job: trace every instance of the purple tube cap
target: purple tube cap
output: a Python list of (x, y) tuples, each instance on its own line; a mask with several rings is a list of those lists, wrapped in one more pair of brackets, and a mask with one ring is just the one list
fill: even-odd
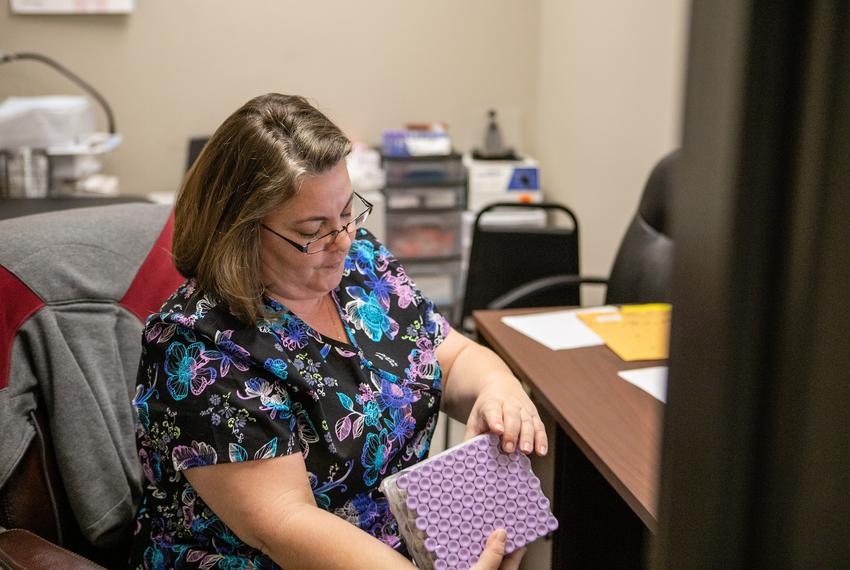
[(424, 545), (427, 550), (432, 553), (436, 553), (439, 544), (435, 538), (429, 537), (424, 541)]
[(409, 475), (405, 474), (400, 476), (396, 479), (396, 484), (399, 489), (404, 490), (408, 488), (409, 482)]

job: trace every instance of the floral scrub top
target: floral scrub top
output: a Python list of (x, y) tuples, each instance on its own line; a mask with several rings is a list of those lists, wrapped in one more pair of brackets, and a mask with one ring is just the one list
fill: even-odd
[(217, 463), (265, 459), (297, 452), (303, 455), (316, 503), (407, 555), (385, 497), (376, 489), (383, 478), (426, 457), (434, 430), (441, 397), (441, 373), (434, 350), (449, 333), (449, 324), (419, 292), (393, 256), (365, 230), (359, 229), (345, 262), (342, 284), (333, 292), (350, 345), (319, 334), (276, 300), (264, 300), (275, 315), (260, 319), (253, 328), (240, 323), (225, 307), (198, 290), (190, 279), (146, 322), (136, 396), (133, 401), (138, 416), (137, 441), (145, 478), (145, 490), (138, 514), (131, 563), (132, 567), (277, 568), (269, 558), (241, 541), (205, 504), (181, 473), (188, 468)]

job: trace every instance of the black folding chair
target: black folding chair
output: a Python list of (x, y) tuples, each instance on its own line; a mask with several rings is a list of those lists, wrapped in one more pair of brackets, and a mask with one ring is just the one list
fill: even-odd
[[(479, 212), (474, 223), (468, 270), (459, 323), (467, 333), (473, 330), (469, 318), (474, 310), (489, 308), (492, 302), (515, 288), (530, 282), (538, 282), (549, 277), (560, 276), (556, 284), (503, 303), (500, 308), (517, 307), (536, 307), (566, 305), (580, 305), (580, 283), (606, 283), (605, 279), (579, 277), (579, 225), (575, 215), (568, 207), (555, 203), (526, 204), (518, 203), (498, 203), (486, 207)], [(541, 210), (546, 212), (547, 222), (544, 227), (523, 226), (517, 227), (486, 223), (487, 214), (497, 209), (501, 211), (520, 210)], [(569, 222), (569, 227), (556, 226), (553, 219), (557, 213), (563, 214)], [(563, 280), (564, 275), (573, 276), (572, 280)]]

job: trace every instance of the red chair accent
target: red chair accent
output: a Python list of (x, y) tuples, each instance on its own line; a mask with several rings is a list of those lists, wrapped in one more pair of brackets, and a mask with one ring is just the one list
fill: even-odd
[[(169, 217), (162, 231), (142, 264), (128, 289), (119, 303), (133, 313), (144, 323), (148, 316), (158, 311), (164, 302), (185, 279), (174, 267), (171, 252), (173, 229), (173, 212)], [(155, 275), (156, 279), (151, 278)]]
[(4, 267), (0, 265), (0, 299), (3, 299), (4, 310), (0, 314), (0, 390), (7, 388), (10, 370), (12, 345), (16, 334), (21, 325), (34, 313), (46, 305), (29, 287)]

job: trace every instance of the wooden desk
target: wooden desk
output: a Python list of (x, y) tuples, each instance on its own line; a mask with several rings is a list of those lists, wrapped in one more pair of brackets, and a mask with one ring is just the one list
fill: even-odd
[[(643, 528), (656, 532), (663, 404), (648, 394), (618, 377), (617, 371), (667, 364), (663, 361), (624, 362), (605, 346), (553, 351), (502, 323), (502, 316), (539, 312), (547, 309), (514, 309), (498, 311), (476, 311), (474, 317), (479, 337), (506, 361), (516, 375), (531, 387), (534, 395), (568, 437), (558, 437), (556, 441), (556, 486), (555, 507), (562, 526), (556, 534), (553, 568), (572, 567), (639, 565), (645, 540)], [(608, 555), (610, 548), (623, 547), (615, 564)], [(576, 473), (595, 470), (605, 482), (593, 483), (594, 473)], [(596, 553), (587, 553), (588, 547), (598, 549)], [(582, 461), (589, 462), (587, 470), (582, 467)], [(606, 490), (614, 499), (604, 496)], [(573, 541), (564, 548), (564, 541)]]

